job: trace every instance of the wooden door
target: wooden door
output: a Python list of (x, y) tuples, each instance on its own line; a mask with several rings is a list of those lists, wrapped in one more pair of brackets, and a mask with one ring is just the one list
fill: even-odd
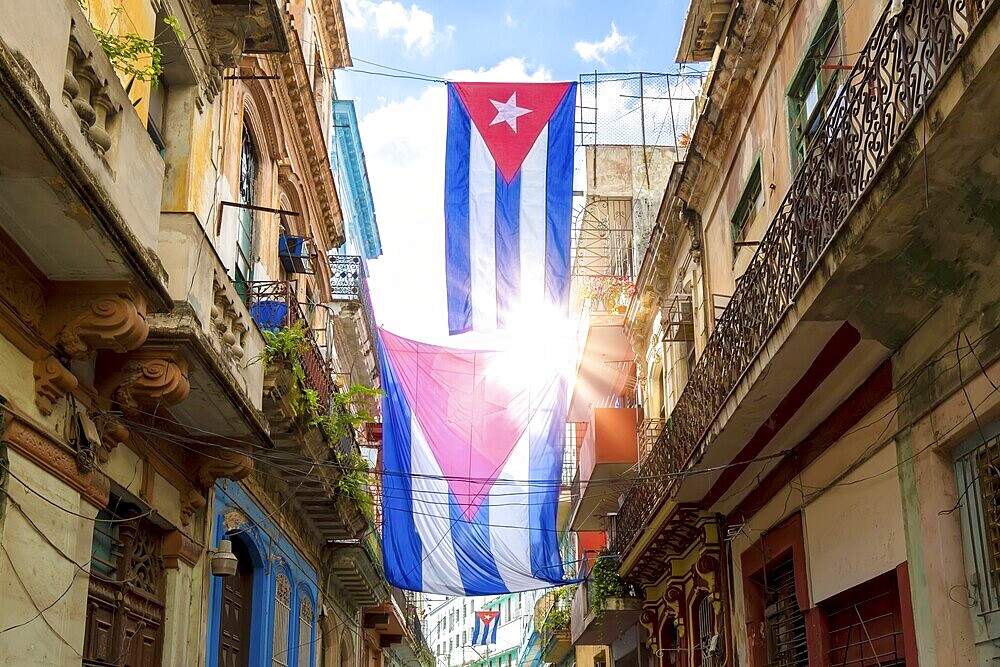
[(218, 667), (249, 667), (250, 635), (253, 588), (253, 568), (246, 548), (239, 539), (233, 539), (233, 552), (238, 558), (237, 574), (222, 578), (223, 591), (222, 595)]

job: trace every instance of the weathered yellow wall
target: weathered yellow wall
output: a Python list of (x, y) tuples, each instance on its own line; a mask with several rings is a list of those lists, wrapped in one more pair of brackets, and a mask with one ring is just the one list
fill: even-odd
[[(170, 30), (166, 25), (157, 25), (153, 4), (148, 0), (84, 0), (81, 4), (93, 25), (110, 34), (121, 35), (134, 35), (149, 40), (155, 39), (158, 30)], [(148, 103), (150, 82), (135, 80), (130, 88), (130, 97), (135, 103), (135, 110), (144, 123), (148, 114)], [(123, 86), (127, 86), (131, 77), (118, 72)], [(148, 64), (148, 59), (141, 59), (134, 64), (141, 66)]]
[[(97, 510), (81, 499), (78, 493), (12, 450), (8, 450), (11, 472), (42, 496), (32, 493), (14, 479), (10, 480), (9, 491), (11, 500), (23, 508), (24, 514), (8, 504), (6, 517), (2, 527), (0, 564), (0, 627), (21, 626), (7, 631), (0, 642), (0, 664), (22, 667), (79, 667), (84, 637), (88, 576), (70, 561), (86, 564), (90, 562), (93, 522), (85, 517), (96, 517)], [(38, 529), (33, 528), (24, 516), (28, 516)], [(83, 517), (58, 509), (57, 505)], [(51, 605), (40, 618), (36, 615)], [(68, 588), (68, 593), (56, 602)]]

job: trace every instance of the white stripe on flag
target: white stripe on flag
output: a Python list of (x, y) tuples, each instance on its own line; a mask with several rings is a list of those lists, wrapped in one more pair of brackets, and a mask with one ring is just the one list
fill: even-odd
[(520, 298), (525, 313), (537, 314), (544, 304), (545, 290), (546, 196), (548, 128), (546, 124), (521, 166), (520, 204), (519, 215), (520, 268), (521, 289)]
[(531, 408), (535, 410), (534, 415), (511, 454), (499, 478), (503, 483), (494, 485), (489, 495), (490, 511), (490, 543), (498, 570), (509, 591), (522, 591), (551, 586), (550, 582), (540, 580), (531, 576), (531, 542), (529, 508), (531, 504), (539, 502), (537, 495), (529, 493), (533, 487), (525, 485), (515, 485), (511, 480), (530, 480), (531, 439), (545, 438), (547, 421), (551, 409), (544, 407), (551, 405), (552, 392), (557, 391), (558, 381), (544, 382), (544, 373), (535, 373), (531, 381), (537, 386), (546, 386), (545, 392), (533, 391), (530, 400)]
[(472, 320), (474, 329), (478, 331), (493, 331), (497, 325), (496, 260), (495, 247), (496, 165), (480, 133), (472, 122), (469, 167), (469, 223), (471, 267), (471, 294), (473, 311)]
[(422, 564), (413, 563), (411, 567), (422, 567), (422, 589), (464, 596), (465, 591), (459, 571), (452, 538), (448, 504), (440, 501), (448, 497), (448, 484), (429, 447), (415, 416), (413, 414), (410, 427), (413, 504), (413, 516), (415, 527), (423, 546)]

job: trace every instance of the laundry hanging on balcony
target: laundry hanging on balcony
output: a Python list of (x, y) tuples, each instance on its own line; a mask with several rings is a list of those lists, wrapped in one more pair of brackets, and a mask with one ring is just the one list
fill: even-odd
[(478, 83), (449, 83), (445, 176), (446, 279), (449, 333), (456, 334), (472, 330), (486, 332), (508, 327), (517, 315), (548, 311), (565, 317), (569, 296), (574, 127), (576, 83)]
[(566, 410), (566, 374), (541, 355), (520, 349), (502, 352), (463, 350), (420, 343), (380, 330), (379, 354), (383, 389), (383, 532), (385, 572), (390, 583), (402, 589), (452, 595), (486, 595), (535, 589), (565, 583), (555, 524), (561, 477), (562, 435)]

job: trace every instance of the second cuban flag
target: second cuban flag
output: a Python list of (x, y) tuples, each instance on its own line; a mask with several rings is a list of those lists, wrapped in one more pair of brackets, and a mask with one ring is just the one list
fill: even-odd
[(488, 331), (509, 327), (516, 316), (546, 312), (564, 316), (569, 295), (575, 98), (576, 83), (449, 83), (445, 187), (446, 264), (449, 333)]

